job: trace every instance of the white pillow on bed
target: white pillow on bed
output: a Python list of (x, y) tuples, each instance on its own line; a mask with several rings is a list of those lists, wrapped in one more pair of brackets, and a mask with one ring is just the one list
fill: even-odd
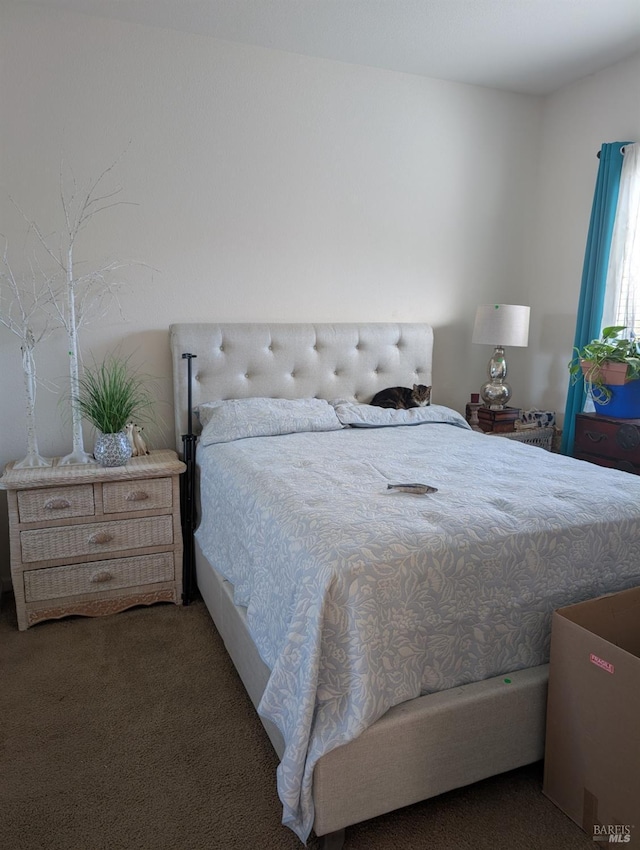
[(429, 423), (441, 423), (450, 424), (467, 429), (471, 428), (463, 417), (453, 409), (440, 405), (431, 405), (407, 409), (383, 408), (376, 406), (345, 401), (334, 401), (333, 404), (339, 420), (344, 425), (355, 427), (383, 427)]
[(326, 400), (312, 399), (245, 398), (212, 402), (199, 405), (197, 412), (203, 428), (200, 438), (200, 445), (204, 446), (232, 441), (249, 437), (272, 436), (302, 432), (312, 432), (338, 430), (344, 427), (340, 422), (333, 407)]

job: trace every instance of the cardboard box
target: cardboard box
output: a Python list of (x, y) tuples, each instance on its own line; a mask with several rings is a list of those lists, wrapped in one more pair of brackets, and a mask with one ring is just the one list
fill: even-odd
[(553, 613), (552, 627), (543, 793), (579, 825), (594, 840), (640, 848), (640, 591), (640, 587), (559, 609)]

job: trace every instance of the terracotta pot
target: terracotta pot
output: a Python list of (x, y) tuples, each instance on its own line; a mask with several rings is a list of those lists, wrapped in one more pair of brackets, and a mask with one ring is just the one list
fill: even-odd
[(626, 384), (627, 364), (615, 362), (605, 362), (599, 367), (595, 367), (592, 361), (581, 360), (581, 366), (583, 374), (588, 381), (596, 383), (601, 383), (610, 386), (620, 386)]

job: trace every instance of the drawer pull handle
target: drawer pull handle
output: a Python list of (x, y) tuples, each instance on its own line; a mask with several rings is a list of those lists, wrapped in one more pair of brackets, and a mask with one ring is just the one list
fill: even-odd
[(147, 500), (149, 497), (148, 492), (139, 490), (130, 492), (125, 496), (125, 501), (135, 502)]
[(89, 537), (89, 543), (96, 544), (104, 544), (108, 543), (113, 540), (113, 535), (107, 532), (102, 531), (94, 534)]
[(605, 434), (586, 430), (585, 433), (588, 439), (595, 443), (601, 442), (602, 440), (606, 440), (607, 438)]
[(56, 510), (68, 508), (72, 505), (67, 499), (63, 498), (53, 498), (44, 503), (44, 508), (47, 510)]
[(113, 579), (112, 573), (107, 570), (102, 570), (92, 575), (90, 581), (93, 583), (103, 583), (109, 581)]

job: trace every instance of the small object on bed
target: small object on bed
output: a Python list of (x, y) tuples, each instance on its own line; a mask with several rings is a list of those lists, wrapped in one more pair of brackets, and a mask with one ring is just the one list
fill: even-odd
[(375, 394), (369, 405), (385, 408), (394, 409), (410, 409), (418, 407), (422, 407), (430, 405), (431, 393), (432, 387), (420, 384), (413, 384), (413, 387), (407, 387), (399, 386), (387, 388)]
[(430, 485), (419, 483), (410, 483), (406, 484), (388, 484), (386, 489), (392, 490), (420, 495), (428, 494), (437, 492), (437, 488)]

